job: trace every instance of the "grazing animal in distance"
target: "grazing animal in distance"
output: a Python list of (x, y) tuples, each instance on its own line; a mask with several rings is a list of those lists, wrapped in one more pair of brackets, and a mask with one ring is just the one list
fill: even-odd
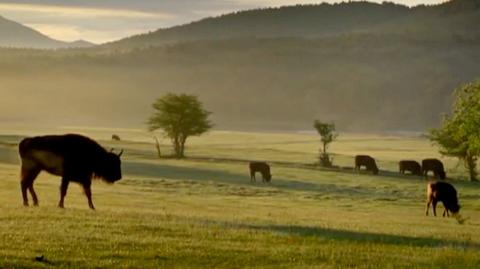
[(262, 176), (262, 182), (270, 182), (271, 180), (270, 166), (265, 162), (250, 162), (249, 164), (249, 168), (250, 172), (251, 182), (255, 182), (256, 181), (255, 174), (256, 172), (260, 172)]
[(360, 171), (361, 167), (364, 166), (365, 166), (366, 170), (371, 172), (376, 175), (377, 173), (378, 175), (379, 170), (376, 164), (375, 159), (370, 156), (366, 155), (356, 155), (355, 158), (355, 170)]
[(417, 175), (421, 176), (422, 175), (422, 171), (421, 166), (417, 161), (411, 160), (403, 160), (399, 162), (399, 170), (401, 174), (405, 174), (405, 171), (409, 171), (412, 175)]
[(55, 135), (41, 136), (23, 139), (19, 145), (19, 152), (21, 159), (21, 188), (24, 206), (28, 206), (27, 190), (30, 191), (34, 205), (38, 206), (38, 199), (33, 187), (34, 181), (41, 171), (47, 171), (48, 173), (62, 177), (60, 189), (60, 200), (58, 204), (60, 208), (64, 208), (64, 200), (70, 182), (75, 182), (82, 185), (90, 208), (95, 209), (92, 201), (91, 192), (91, 182), (92, 178), (100, 178), (109, 183), (114, 183), (122, 178), (120, 157), (123, 152), (123, 150), (118, 154), (106, 151), (103, 147), (93, 140), (84, 136), (75, 134), (68, 134), (66, 135)]
[(115, 134), (113, 134), (111, 138), (112, 140), (116, 141), (120, 141), (121, 139), (119, 135)]
[(431, 171), (434, 173), (434, 177), (437, 178), (442, 179), (442, 180), (446, 178), (446, 172), (445, 172), (443, 163), (440, 160), (436, 159), (424, 159), (422, 162), (422, 172), (425, 177), (427, 177), (429, 171)]
[(428, 217), (429, 209), (430, 205), (432, 205), (433, 211), (434, 216), (436, 216), (436, 206), (438, 202), (443, 202), (444, 208), (443, 217), (448, 216), (450, 211), (454, 216), (458, 214), (460, 209), (460, 205), (458, 203), (457, 192), (455, 188), (450, 184), (446, 182), (431, 182), (427, 184), (427, 199), (426, 214)]

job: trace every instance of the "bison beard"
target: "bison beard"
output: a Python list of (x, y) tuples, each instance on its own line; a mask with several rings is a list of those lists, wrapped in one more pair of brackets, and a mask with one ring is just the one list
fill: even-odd
[(64, 208), (64, 201), (70, 181), (76, 182), (82, 185), (90, 207), (91, 209), (95, 209), (91, 197), (91, 183), (92, 177), (102, 178), (106, 182), (112, 183), (121, 179), (121, 163), (120, 158), (122, 151), (119, 155), (107, 151), (96, 142), (84, 136), (73, 134), (59, 135), (43, 136), (23, 139), (19, 146), (19, 152), (21, 159), (21, 187), (23, 202), (25, 206), (29, 205), (27, 194), (27, 190), (31, 193), (34, 206), (38, 206), (38, 199), (33, 187), (34, 180), (42, 170), (62, 177), (60, 189), (60, 200), (58, 206)]

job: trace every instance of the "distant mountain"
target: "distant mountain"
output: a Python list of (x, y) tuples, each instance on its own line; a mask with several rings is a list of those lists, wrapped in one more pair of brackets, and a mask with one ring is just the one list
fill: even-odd
[(0, 16), (0, 47), (27, 48), (37, 48), (46, 49), (78, 47), (90, 47), (95, 45), (91, 43), (86, 41), (81, 40), (69, 43), (53, 39), (31, 28), (25, 26), (16, 22), (12, 21)]
[(267, 38), (286, 37), (319, 38), (348, 34), (369, 33), (385, 34), (400, 33), (438, 35), (480, 35), (480, 0), (454, 0), (440, 5), (428, 6), (423, 5), (410, 8), (406, 6), (385, 2), (381, 4), (366, 2), (346, 2), (337, 4), (301, 5), (261, 9), (245, 11), (205, 19), (188, 24), (165, 29), (160, 29), (154, 32), (138, 35), (108, 44), (117, 47), (143, 47), (199, 40), (213, 40), (233, 38)]
[(86, 48), (95, 46), (96, 44), (93, 43), (85, 40), (78, 40), (74, 41), (66, 44), (68, 44), (67, 47), (78, 48)]

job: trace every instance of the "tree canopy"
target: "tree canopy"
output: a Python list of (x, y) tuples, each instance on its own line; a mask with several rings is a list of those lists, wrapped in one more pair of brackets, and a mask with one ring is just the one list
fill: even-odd
[(185, 143), (188, 137), (200, 135), (211, 129), (213, 125), (208, 118), (211, 113), (203, 108), (203, 104), (198, 100), (197, 96), (184, 94), (175, 94), (169, 93), (154, 101), (156, 102), (152, 105), (155, 111), (148, 121), (148, 127), (150, 131), (161, 129), (165, 132), (165, 135), (171, 139), (174, 147), (175, 156), (179, 158), (184, 158)]
[(446, 116), (443, 121), (442, 127), (438, 129), (434, 129), (430, 131), (430, 137), (433, 142), (440, 146), (440, 152), (445, 155), (456, 157), (464, 161), (465, 165), (469, 172), (471, 181), (476, 180), (477, 172), (476, 170), (477, 160), (480, 155), (480, 80), (472, 83), (462, 86), (455, 90), (455, 95), (456, 99), (453, 105), (453, 110), (452, 115)]
[(321, 137), (321, 140), (323, 147), (319, 156), (320, 162), (323, 166), (330, 166), (332, 165), (332, 161), (328, 153), (327, 152), (328, 145), (332, 142), (338, 137), (338, 133), (335, 132), (335, 124), (331, 123), (326, 123), (315, 120), (314, 124), (314, 128), (316, 129), (318, 133)]

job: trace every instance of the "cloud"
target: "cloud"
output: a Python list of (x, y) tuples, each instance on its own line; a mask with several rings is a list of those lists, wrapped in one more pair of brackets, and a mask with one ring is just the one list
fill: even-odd
[(73, 16), (82, 18), (93, 17), (105, 17), (110, 18), (114, 17), (119, 18), (159, 18), (168, 19), (173, 17), (173, 14), (155, 12), (153, 13), (142, 11), (130, 10), (124, 9), (83, 7), (56, 6), (33, 4), (22, 4), (4, 3), (0, 3), (0, 12), (30, 12), (50, 14), (55, 14), (55, 16), (66, 16), (70, 17)]
[(161, 27), (172, 25), (177, 19), (175, 14), (156, 10), (151, 12), (118, 8), (90, 7), (66, 6), (59, 6), (31, 4), (0, 3), (0, 13), (13, 20), (35, 29), (55, 39), (66, 41), (71, 41), (81, 39), (85, 39), (97, 43), (102, 43), (128, 36), (157, 29)]

